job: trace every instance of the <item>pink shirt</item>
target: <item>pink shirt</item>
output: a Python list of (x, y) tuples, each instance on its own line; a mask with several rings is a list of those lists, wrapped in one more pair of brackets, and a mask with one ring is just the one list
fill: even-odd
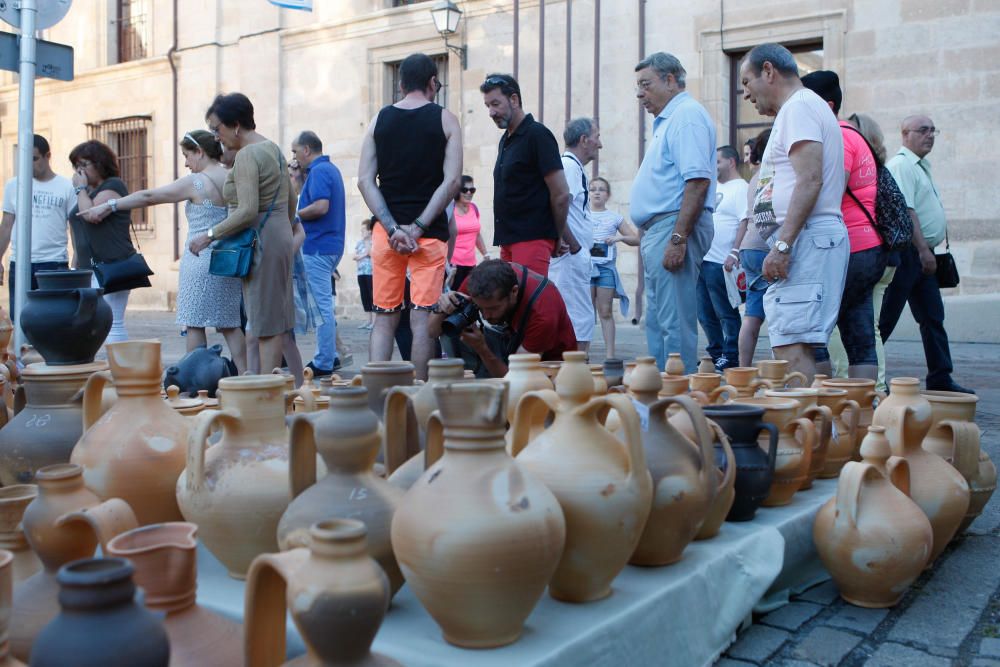
[(461, 214), (456, 205), (454, 215), (457, 231), (452, 258), (452, 263), (457, 266), (476, 266), (476, 244), (477, 236), (481, 229), (479, 212), (475, 204), (470, 204), (466, 214)]
[[(875, 200), (877, 188), (877, 177), (875, 160), (862, 135), (846, 122), (841, 120), (844, 150), (844, 168), (849, 174), (847, 186), (854, 195), (865, 207), (873, 219), (875, 214)], [(864, 212), (853, 199), (845, 192), (841, 204), (842, 212), (850, 243), (852, 253), (869, 249), (881, 245), (881, 239)]]

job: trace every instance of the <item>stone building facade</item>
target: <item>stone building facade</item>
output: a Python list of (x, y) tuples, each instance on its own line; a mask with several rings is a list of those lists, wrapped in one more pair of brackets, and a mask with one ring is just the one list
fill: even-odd
[[(758, 42), (779, 41), (794, 49), (804, 69), (834, 69), (845, 87), (844, 113), (869, 112), (882, 124), (890, 153), (899, 148), (899, 121), (909, 113), (928, 112), (942, 132), (931, 158), (950, 221), (952, 249), (960, 261), (965, 292), (993, 291), (1000, 264), (994, 156), (987, 139), (997, 127), (1000, 78), (1000, 5), (990, 0), (735, 0), (693, 3), (674, 0), (462, 0), (462, 23), (450, 43), (467, 49), (467, 69), (436, 32), (429, 10), (435, 3), (394, 0), (315, 0), (312, 13), (277, 8), (262, 0), (99, 0), (75, 3), (64, 21), (43, 33), (43, 38), (75, 47), (76, 79), (71, 82), (38, 80), (35, 128), (51, 140), (56, 171), (69, 175), (68, 152), (90, 136), (104, 139), (119, 151), (130, 187), (165, 184), (185, 172), (176, 143), (188, 129), (205, 128), (204, 113), (216, 92), (242, 91), (254, 101), (258, 131), (287, 148), (299, 130), (315, 130), (348, 182), (348, 254), (368, 213), (356, 189), (356, 175), (361, 139), (372, 116), (393, 97), (396, 66), (407, 55), (418, 50), (439, 58), (444, 86), (441, 101), (461, 119), (464, 136), (464, 171), (476, 178), (485, 239), (492, 235), (492, 171), (500, 132), (487, 116), (477, 87), (490, 72), (517, 72), (527, 109), (559, 135), (568, 118), (598, 116), (604, 147), (596, 171), (612, 182), (612, 207), (627, 213), (630, 186), (651, 124), (634, 98), (634, 66), (643, 54), (663, 49), (677, 55), (688, 71), (688, 90), (705, 104), (717, 123), (720, 143), (740, 143), (766, 123), (741, 98), (734, 75), (739, 57)], [(132, 307), (169, 308), (177, 288), (177, 260), (187, 234), (183, 210), (163, 205), (136, 219), (142, 251), (156, 272), (153, 288), (133, 293)], [(17, 133), (17, 88), (15, 75), (3, 72), (0, 76), (0, 179), (14, 175)], [(353, 264), (348, 256), (340, 266), (344, 279), (338, 304), (350, 311), (358, 307)], [(636, 286), (636, 253), (623, 251), (620, 264), (627, 287)]]

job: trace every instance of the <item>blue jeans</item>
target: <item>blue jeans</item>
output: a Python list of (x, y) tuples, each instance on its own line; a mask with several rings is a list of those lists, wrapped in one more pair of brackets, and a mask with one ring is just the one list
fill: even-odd
[(655, 357), (658, 368), (663, 371), (667, 353), (680, 352), (687, 373), (695, 373), (698, 361), (697, 300), (697, 284), (703, 259), (711, 245), (714, 234), (713, 218), (710, 212), (703, 210), (687, 241), (685, 261), (679, 270), (672, 272), (665, 270), (662, 263), (664, 252), (674, 230), (677, 215), (672, 215), (654, 224), (644, 232), (640, 246), (644, 267), (646, 307), (646, 332), (649, 354)]
[(335, 306), (332, 288), (332, 275), (343, 255), (317, 255), (304, 254), (303, 259), (310, 290), (323, 317), (323, 322), (316, 330), (317, 343), (316, 352), (312, 362), (315, 367), (325, 370), (332, 370), (338, 357), (336, 349), (336, 325), (334, 311)]
[(715, 262), (703, 261), (697, 285), (698, 305), (698, 319), (709, 341), (706, 350), (714, 362), (724, 355), (730, 363), (735, 364), (738, 359), (738, 340), (741, 323), (739, 311), (731, 306), (728, 295), (724, 268), (722, 264)]

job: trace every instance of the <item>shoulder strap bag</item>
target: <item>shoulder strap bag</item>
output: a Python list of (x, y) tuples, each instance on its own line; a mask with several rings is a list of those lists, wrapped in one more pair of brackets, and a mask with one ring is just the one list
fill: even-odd
[(152, 286), (148, 278), (154, 274), (141, 253), (141, 248), (129, 212), (129, 225), (131, 233), (135, 238), (136, 252), (126, 259), (110, 262), (98, 262), (94, 260), (95, 255), (88, 236), (84, 236), (91, 251), (92, 271), (105, 294)]
[(960, 278), (956, 263), (950, 251), (950, 245), (946, 230), (946, 253), (935, 255), (936, 265), (936, 278), (940, 288), (952, 288), (957, 287), (960, 283)]

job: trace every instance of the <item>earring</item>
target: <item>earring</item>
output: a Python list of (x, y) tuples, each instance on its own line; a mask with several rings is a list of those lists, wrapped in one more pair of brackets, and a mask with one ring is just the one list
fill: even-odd
[(237, 139), (239, 136), (239, 127), (237, 127), (235, 131), (235, 135)]

